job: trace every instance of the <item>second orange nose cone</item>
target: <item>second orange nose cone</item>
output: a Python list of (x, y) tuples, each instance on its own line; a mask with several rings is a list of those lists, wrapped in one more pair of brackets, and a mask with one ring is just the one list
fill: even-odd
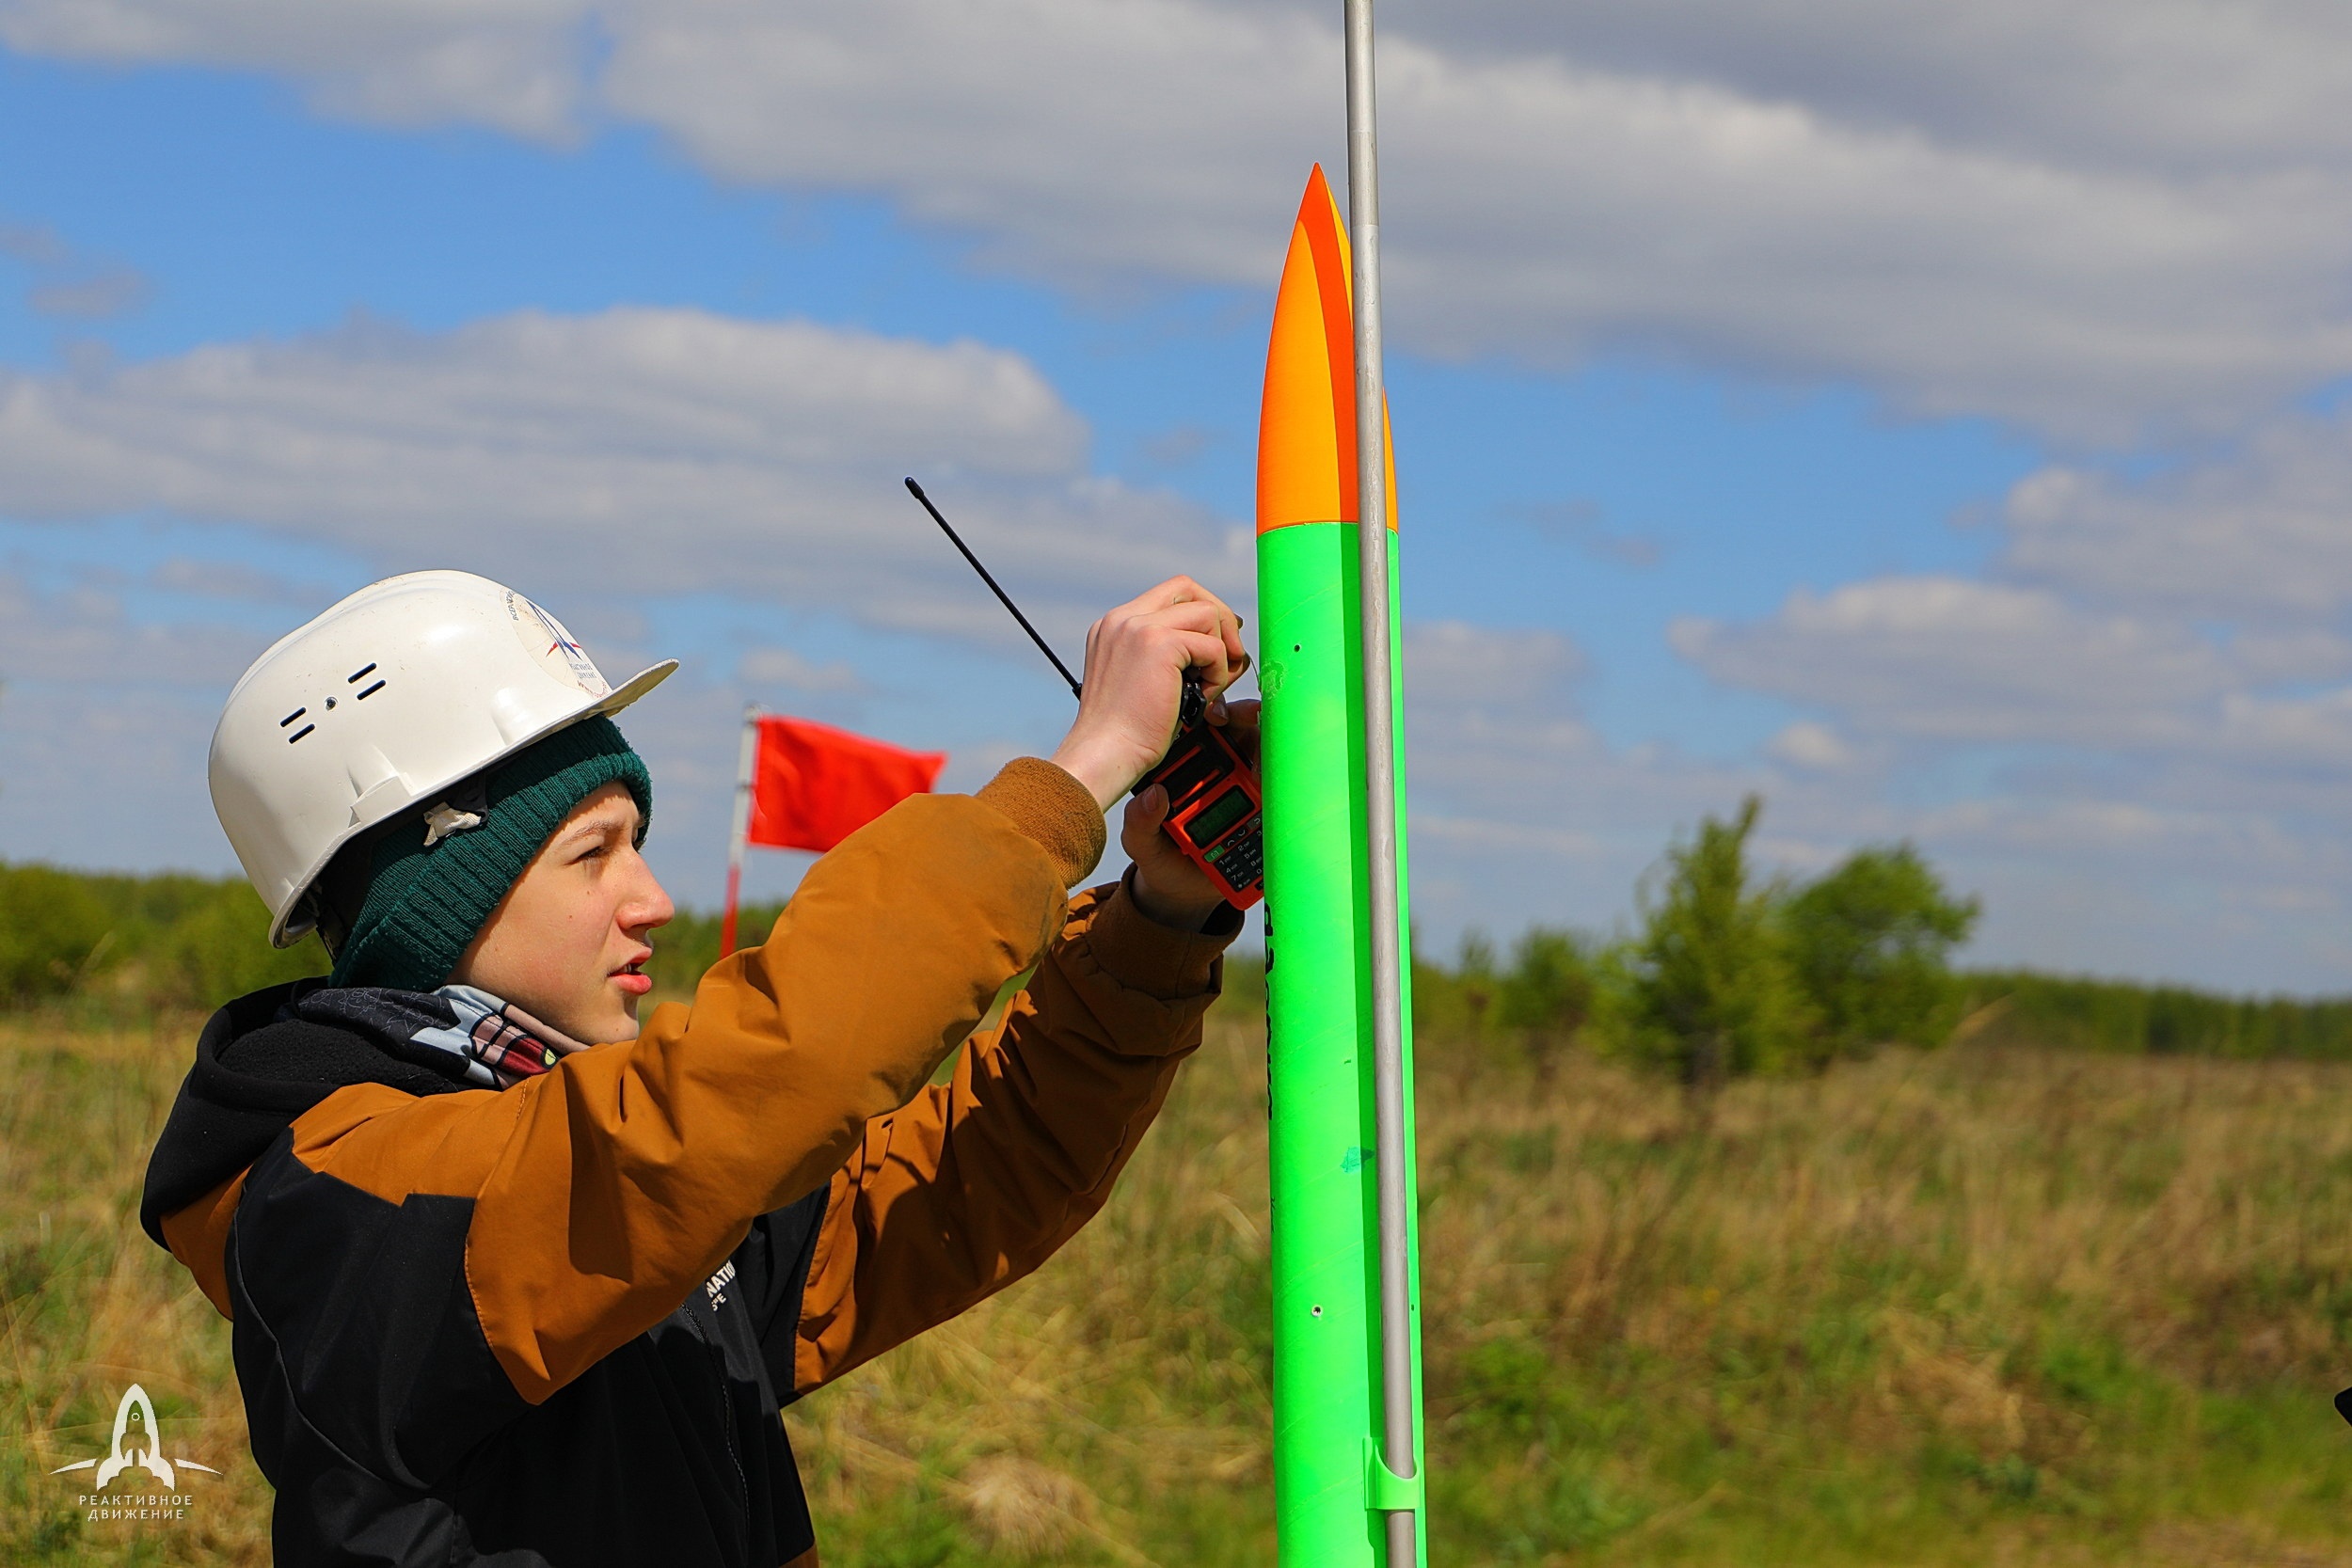
[[(1263, 390), (1258, 470), (1257, 527), (1260, 532), (1302, 523), (1359, 522), (1351, 256), (1346, 231), (1320, 165), (1313, 168), (1299, 210), (1278, 293)], [(1393, 451), (1383, 407), (1388, 525), (1396, 527)]]

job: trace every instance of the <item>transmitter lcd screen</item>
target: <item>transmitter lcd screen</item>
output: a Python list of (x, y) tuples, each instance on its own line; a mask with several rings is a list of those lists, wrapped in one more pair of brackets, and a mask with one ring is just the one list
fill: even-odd
[(1206, 847), (1248, 815), (1251, 802), (1247, 791), (1239, 786), (1231, 789), (1184, 825), (1196, 845)]

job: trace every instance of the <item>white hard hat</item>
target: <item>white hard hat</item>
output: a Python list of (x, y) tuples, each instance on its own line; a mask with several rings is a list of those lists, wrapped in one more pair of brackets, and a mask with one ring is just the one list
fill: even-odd
[(278, 641), (245, 673), (230, 695), (211, 745), (208, 779), (216, 814), (248, 878), (272, 913), (271, 942), (289, 946), (316, 923), (307, 896), (337, 851), (358, 835), (574, 722), (624, 708), (676, 670), (676, 660), (660, 661), (614, 689), (558, 620), (519, 594), (468, 572), (435, 570), (400, 575), (359, 590)]

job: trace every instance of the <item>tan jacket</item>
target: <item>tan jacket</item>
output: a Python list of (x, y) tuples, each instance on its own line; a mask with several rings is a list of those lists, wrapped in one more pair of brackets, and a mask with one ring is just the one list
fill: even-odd
[[(898, 806), (814, 864), (766, 942), (716, 964), (688, 1005), (658, 1006), (636, 1040), (595, 1047), (506, 1090), (416, 1094), (375, 1081), (336, 1086), (285, 1122), (289, 1140), (159, 1219), (163, 1238), (223, 1313), (299, 1314), (309, 1282), (267, 1217), (312, 1212), (325, 1192), (364, 1225), (421, 1196), (463, 1199), (462, 1278), (473, 1320), (520, 1408), (540, 1405), (700, 1295), (761, 1218), (825, 1189), (779, 1399), (797, 1398), (1033, 1271), (1102, 1207), (1199, 1037), (1230, 933), (1192, 936), (1155, 926), (1117, 884), (1066, 896), (1101, 857), (1104, 821), (1091, 798), (1058, 768), (1031, 759), (1016, 762), (975, 796), (920, 796)], [(457, 1437), (393, 1410), (374, 1422), (391, 1435), (381, 1468), (433, 1485), (416, 1452), (457, 1452)], [(293, 1408), (333, 1402), (278, 1366)], [(212, 1053), (215, 1072), (236, 1075), (242, 1038), (234, 1034)], [(246, 1201), (267, 1174), (268, 1202)], [(241, 1338), (239, 1374), (254, 1388)]]

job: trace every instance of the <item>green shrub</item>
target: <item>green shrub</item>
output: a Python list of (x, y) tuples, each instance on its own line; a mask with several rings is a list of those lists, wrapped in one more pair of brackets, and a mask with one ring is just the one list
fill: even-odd
[(1960, 992), (1947, 962), (1949, 951), (1967, 938), (1979, 911), (1976, 899), (1953, 899), (1913, 846), (1860, 849), (1831, 873), (1789, 895), (1780, 908), (1789, 960), (1818, 1021), (1817, 1055), (1851, 1055), (1877, 1045), (1899, 1042), (1930, 1047), (1946, 1039), (1958, 1018)]
[(1515, 946), (1511, 964), (1495, 990), (1495, 1019), (1502, 1026), (1521, 1032), (1530, 1057), (1541, 1071), (1549, 1072), (1594, 1013), (1597, 986), (1596, 958), (1589, 943), (1574, 932), (1536, 926), (1526, 932)]
[(243, 879), (214, 879), (176, 873), (147, 877), (72, 872), (40, 865), (0, 865), (0, 1006), (22, 1006), (80, 990), (99, 1006), (208, 1008), (262, 987), (326, 971), (326, 957), (314, 937), (282, 952), (268, 945), (268, 912)]
[(1497, 1021), (1507, 1026), (1571, 1035), (1590, 1017), (1596, 988), (1594, 957), (1586, 941), (1574, 932), (1538, 926), (1528, 930), (1515, 946), (1511, 967), (1502, 978), (1498, 994)]
[(1453, 967), (1420, 957), (1424, 945), (1418, 932), (1413, 934), (1412, 1021), (1416, 1036), (1468, 1042), (1485, 1038), (1497, 989), (1492, 942), (1475, 927), (1462, 934)]
[[(656, 930), (649, 939), (656, 952), (646, 967), (655, 983), (655, 994), (660, 1000), (689, 1000), (705, 972), (719, 960), (723, 922), (721, 913), (680, 910), (672, 923)], [(738, 946), (750, 946), (763, 943), (784, 907), (779, 903), (747, 907), (739, 911)]]
[(68, 992), (105, 958), (112, 920), (87, 879), (42, 864), (0, 865), (0, 999), (18, 1002)]
[(263, 987), (326, 973), (330, 961), (314, 934), (281, 951), (268, 943), (268, 911), (247, 883), (238, 879), (210, 883), (203, 896), (187, 900), (171, 921), (153, 930), (142, 942), (150, 1000), (155, 1005), (212, 1008)]
[(1730, 823), (1705, 817), (1695, 840), (1669, 847), (1661, 876), (1643, 892), (1643, 931), (1623, 958), (1624, 1045), (1636, 1056), (1668, 1068), (1695, 1091), (1708, 1092), (1728, 1078), (1776, 1069), (1805, 1056), (1815, 1017), (1791, 967), (1775, 909), (1777, 888), (1751, 886), (1745, 849), (1762, 806), (1752, 794)]

